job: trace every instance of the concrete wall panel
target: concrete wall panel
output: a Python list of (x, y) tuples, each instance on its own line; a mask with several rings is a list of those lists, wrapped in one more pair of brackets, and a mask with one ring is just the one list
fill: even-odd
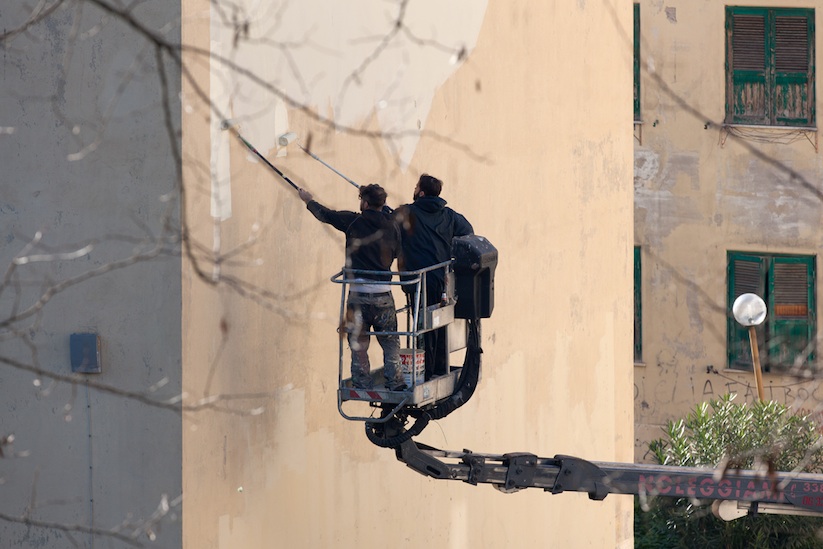
[[(140, 398), (165, 401), (179, 394), (181, 377), (180, 260), (177, 245), (176, 171), (160, 101), (178, 97), (179, 70), (167, 69), (172, 88), (162, 93), (153, 52), (131, 28), (87, 2), (64, 4), (38, 18), (23, 3), (6, 3), (0, 9), (4, 32), (20, 29), (31, 16), (29, 29), (3, 38), (0, 139), (0, 262), (5, 277), (0, 288), (0, 380), (3, 424), (1, 436), (14, 435), (14, 445), (5, 446), (0, 468), (3, 516), (16, 519), (0, 521), (0, 546), (9, 547), (127, 546), (104, 533), (116, 527), (147, 541), (139, 526), (157, 510), (164, 496), (172, 503), (181, 493), (181, 420), (178, 412), (142, 403)], [(96, 332), (101, 338), (102, 373), (78, 377), (70, 382), (69, 336), (77, 332)], [(165, 2), (145, 2), (132, 13), (153, 30), (179, 20), (180, 8)], [(157, 527), (157, 539), (169, 548), (182, 544), (179, 520)], [(179, 106), (171, 102), (171, 123), (179, 127)], [(179, 28), (172, 23), (166, 38), (179, 42)], [(52, 528), (22, 525), (23, 519), (57, 525)], [(37, 314), (13, 319), (33, 305)], [(158, 244), (171, 253), (154, 253)], [(160, 199), (171, 192), (171, 201)], [(179, 514), (179, 503), (171, 511)]]

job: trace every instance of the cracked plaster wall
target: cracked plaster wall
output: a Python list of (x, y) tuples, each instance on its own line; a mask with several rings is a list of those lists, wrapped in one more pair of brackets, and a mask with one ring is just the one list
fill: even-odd
[[(720, 126), (724, 113), (724, 7), (713, 2), (641, 1), (641, 57), (644, 68), (641, 84), (643, 143), (635, 142), (635, 244), (642, 247), (643, 360), (635, 369), (635, 458), (645, 459), (648, 440), (662, 436), (661, 426), (668, 420), (684, 416), (697, 402), (735, 392), (739, 401), (757, 399), (753, 373), (726, 369), (727, 251), (818, 255), (823, 234), (821, 227), (822, 200), (818, 183), (823, 177), (823, 165), (813, 143), (803, 137), (787, 145), (725, 135)], [(823, 419), (820, 382), (767, 372), (764, 376), (766, 396)], [(799, 3), (798, 7), (816, 7), (809, 1)], [(818, 305), (821, 288), (818, 274)], [(821, 51), (819, 37), (815, 51)], [(752, 5), (772, 5), (756, 1)]]

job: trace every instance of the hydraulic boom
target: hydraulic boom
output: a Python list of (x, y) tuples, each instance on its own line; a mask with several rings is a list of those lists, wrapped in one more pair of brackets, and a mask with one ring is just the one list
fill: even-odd
[(799, 515), (809, 511), (823, 513), (823, 476), (804, 473), (778, 473), (766, 474), (750, 470), (732, 470), (720, 471), (715, 469), (600, 462), (591, 462), (571, 456), (557, 455), (552, 458), (539, 457), (529, 453), (511, 453), (500, 455), (480, 454), (465, 450), (461, 452), (444, 451), (421, 444), (409, 439), (396, 448), (397, 458), (419, 473), (436, 479), (459, 480), (473, 485), (488, 483), (505, 492), (512, 492), (527, 488), (539, 488), (554, 494), (570, 491), (586, 492), (592, 500), (602, 500), (609, 494), (623, 494), (649, 496), (682, 497), (706, 500), (749, 502), (749, 512), (786, 512)]

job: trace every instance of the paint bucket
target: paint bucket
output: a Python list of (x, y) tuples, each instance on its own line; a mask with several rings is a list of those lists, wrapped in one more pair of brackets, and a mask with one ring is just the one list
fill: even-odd
[(411, 387), (414, 385), (413, 380), (418, 384), (425, 382), (425, 352), (421, 349), (400, 349), (400, 362), (404, 380), (407, 386)]

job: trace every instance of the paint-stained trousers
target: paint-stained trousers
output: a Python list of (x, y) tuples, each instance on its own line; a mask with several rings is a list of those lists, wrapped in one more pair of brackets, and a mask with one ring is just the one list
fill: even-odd
[[(355, 386), (361, 388), (372, 388), (374, 383), (370, 373), (370, 363), (368, 353), (370, 338), (369, 332), (371, 328), (376, 332), (397, 332), (397, 316), (393, 297), (390, 292), (374, 294), (368, 293), (350, 292), (347, 301), (346, 329), (352, 356), (351, 367), (352, 380)], [(383, 351), (384, 372), (388, 389), (395, 389), (403, 385), (404, 381), (399, 359), (400, 341), (398, 335), (375, 335)]]

